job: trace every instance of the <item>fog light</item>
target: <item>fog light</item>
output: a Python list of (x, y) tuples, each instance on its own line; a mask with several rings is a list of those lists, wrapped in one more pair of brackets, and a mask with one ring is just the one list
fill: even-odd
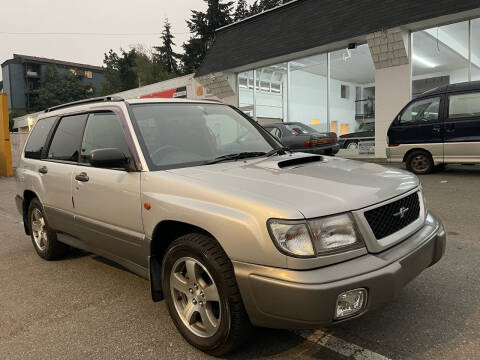
[(363, 310), (366, 303), (367, 297), (367, 290), (363, 288), (352, 290), (340, 294), (337, 299), (335, 317), (335, 319), (342, 319), (357, 314)]

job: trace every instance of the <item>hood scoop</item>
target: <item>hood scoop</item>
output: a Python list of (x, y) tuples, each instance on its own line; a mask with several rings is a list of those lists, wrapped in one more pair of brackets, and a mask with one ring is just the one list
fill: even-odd
[(278, 162), (278, 167), (281, 168), (292, 167), (315, 162), (323, 162), (324, 160), (325, 159), (321, 156), (317, 155), (314, 156), (298, 157)]

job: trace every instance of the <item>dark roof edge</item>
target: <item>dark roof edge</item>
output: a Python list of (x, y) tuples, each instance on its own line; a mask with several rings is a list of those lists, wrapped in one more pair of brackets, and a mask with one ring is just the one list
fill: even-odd
[(100, 66), (71, 62), (53, 59), (26, 55), (18, 54), (13, 54), (13, 58), (5, 61), (2, 65), (7, 64), (11, 62), (16, 59), (22, 59), (30, 61), (42, 62), (55, 64), (60, 65), (70, 66), (77, 67), (99, 71), (104, 71), (104, 69)]

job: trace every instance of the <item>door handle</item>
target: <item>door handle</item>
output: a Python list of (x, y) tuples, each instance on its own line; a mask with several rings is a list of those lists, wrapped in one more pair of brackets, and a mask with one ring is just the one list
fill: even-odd
[(433, 128), (432, 130), (436, 133), (440, 133), (441, 129), (439, 128)]
[(446, 129), (445, 129), (447, 133), (451, 133), (455, 132), (455, 124), (449, 123), (451, 124), (447, 124), (446, 127)]
[(45, 166), (43, 166), (39, 168), (38, 171), (39, 173), (43, 174), (47, 174), (48, 172), (48, 168)]
[(89, 177), (88, 176), (85, 172), (81, 172), (81, 173), (75, 176), (75, 179), (78, 181), (83, 182), (87, 182), (89, 181)]

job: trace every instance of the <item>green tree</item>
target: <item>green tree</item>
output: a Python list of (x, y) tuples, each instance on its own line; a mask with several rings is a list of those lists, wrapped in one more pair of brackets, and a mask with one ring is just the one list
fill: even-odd
[(116, 93), (138, 87), (138, 82), (139, 84), (137, 73), (135, 69), (138, 54), (136, 49), (132, 48), (128, 52), (120, 48), (120, 55), (113, 51), (112, 49), (104, 55), (104, 65), (105, 81), (102, 87), (101, 94), (106, 95)]
[(164, 67), (165, 71), (171, 74), (176, 74), (179, 72), (177, 60), (180, 58), (180, 55), (174, 52), (173, 47), (176, 45), (173, 41), (174, 37), (171, 31), (171, 25), (167, 18), (165, 21), (164, 29), (161, 36), (162, 42), (162, 46), (154, 47), (155, 52), (153, 58), (154, 61), (161, 64)]
[(289, 2), (293, 0), (257, 0), (250, 6), (249, 11), (249, 16), (254, 15), (259, 13), (273, 8)]
[(191, 19), (186, 21), (192, 35), (189, 41), (183, 44), (184, 54), (182, 57), (183, 71), (185, 73), (193, 72), (199, 67), (209, 47), (214, 42), (215, 30), (232, 22), (231, 14), (233, 2), (231, 1), (224, 2), (221, 0), (204, 0), (208, 6), (206, 12), (196, 11), (192, 11)]
[(153, 54), (142, 46), (138, 46), (135, 48), (137, 56), (135, 60), (135, 64), (134, 71), (136, 72), (138, 80), (138, 86), (143, 86), (168, 79), (176, 75), (171, 73), (166, 70), (165, 65), (162, 61), (158, 61), (155, 54)]
[(36, 105), (35, 107), (39, 110), (58, 105), (87, 98), (93, 96), (94, 90), (91, 84), (85, 84), (83, 81), (83, 76), (68, 72), (60, 74), (54, 65), (50, 66), (46, 67), (41, 75), (39, 91)]
[(248, 5), (246, 1), (247, 0), (238, 0), (237, 5), (234, 12), (233, 18), (234, 22), (239, 21), (249, 16), (249, 12)]

